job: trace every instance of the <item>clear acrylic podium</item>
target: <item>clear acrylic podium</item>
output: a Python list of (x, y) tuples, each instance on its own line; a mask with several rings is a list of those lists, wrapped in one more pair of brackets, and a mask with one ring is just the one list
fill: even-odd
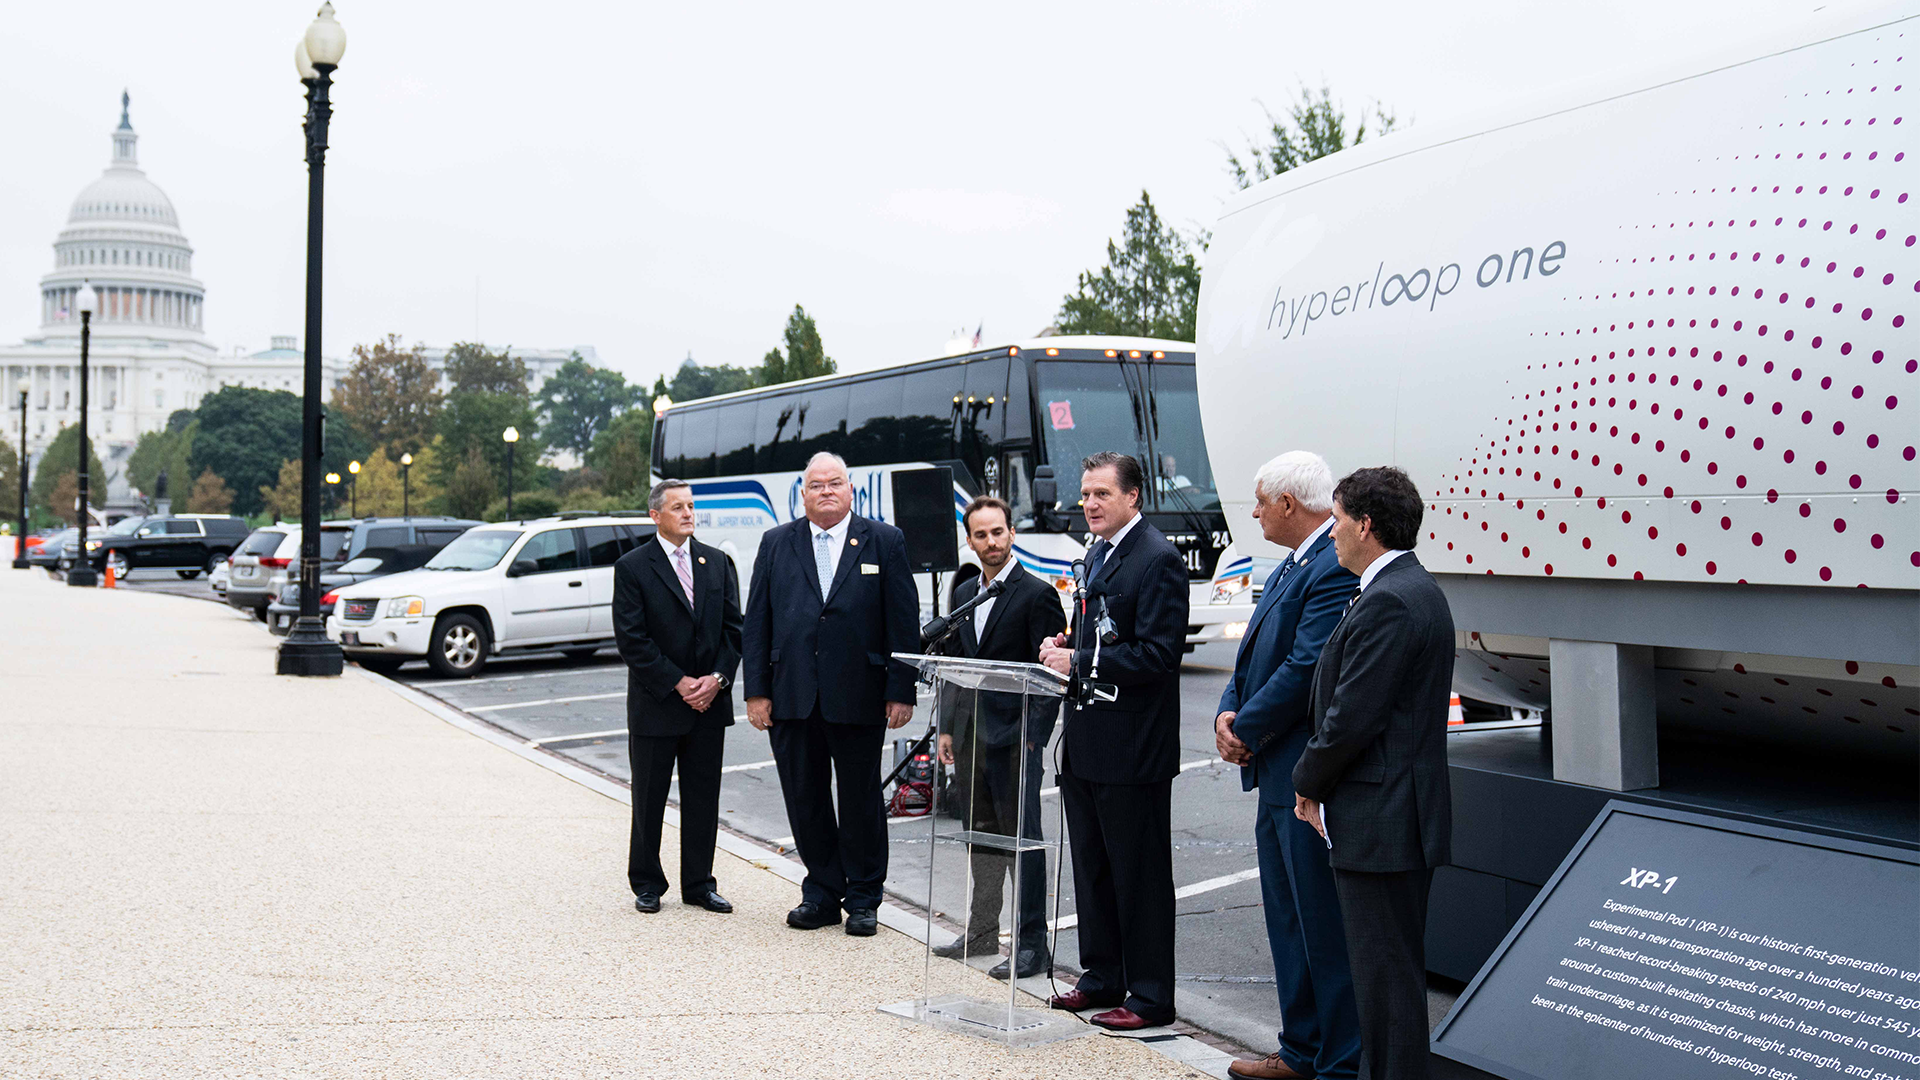
[[(1061, 837), (1043, 838), (1038, 794), (1049, 726), (1068, 684), (1065, 677), (1041, 665), (914, 654), (894, 654), (936, 687), (932, 724), (937, 735), (951, 739), (955, 780), (944, 812), (938, 799), (927, 821), (929, 911), (961, 925), (958, 941), (969, 943), (966, 959), (945, 959), (932, 952), (947, 936), (930, 917), (923, 997), (880, 1007), (882, 1011), (946, 1030), (975, 1035), (1012, 1048), (1030, 1047), (1091, 1034), (1095, 1030), (1068, 1013), (1049, 1010), (1045, 1002), (1046, 972), (1028, 982), (1034, 993), (1023, 1005), (1018, 977), (996, 984), (987, 971), (1004, 960), (1015, 975), (1022, 944), (1048, 946), (1048, 896), (1060, 854)], [(921, 829), (918, 823), (897, 827), (902, 840)]]

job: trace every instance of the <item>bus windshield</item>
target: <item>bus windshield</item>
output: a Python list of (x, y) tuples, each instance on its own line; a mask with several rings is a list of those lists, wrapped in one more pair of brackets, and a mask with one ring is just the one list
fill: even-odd
[(1078, 504), (1080, 460), (1102, 450), (1117, 450), (1137, 456), (1148, 475), (1147, 508), (1163, 512), (1213, 515), (1221, 512), (1202, 433), (1193, 365), (1126, 361), (1047, 361), (1035, 365), (1040, 396), (1037, 412), (1064, 508)]

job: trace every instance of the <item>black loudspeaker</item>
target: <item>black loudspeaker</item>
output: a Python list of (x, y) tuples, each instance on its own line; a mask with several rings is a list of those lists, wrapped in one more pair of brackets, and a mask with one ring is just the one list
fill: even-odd
[(954, 489), (952, 469), (947, 466), (892, 472), (892, 522), (904, 532), (909, 563), (914, 572), (950, 572), (958, 569), (958, 540), (954, 522)]

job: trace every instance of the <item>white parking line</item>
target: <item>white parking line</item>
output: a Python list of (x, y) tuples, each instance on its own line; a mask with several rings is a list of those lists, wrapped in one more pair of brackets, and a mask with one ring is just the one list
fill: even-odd
[(567, 670), (487, 677), (478, 677), (455, 683), (441, 684), (448, 689), (457, 689), (461, 687), (485, 683), (543, 678), (561, 677), (586, 673), (620, 671), (625, 665), (613, 664), (572, 668)]
[[(1221, 758), (1212, 758), (1183, 763), (1179, 768), (1181, 774), (1192, 770), (1225, 763)], [(1060, 789), (1056, 786), (1041, 789), (1039, 793), (1042, 798), (1049, 797), (1059, 794)]]
[(629, 734), (625, 727), (618, 729), (611, 729), (602, 731), (553, 736), (543, 738), (528, 740), (527, 745), (536, 747), (559, 742), (611, 737), (616, 735), (623, 736)]
[[(1234, 873), (1205, 880), (1177, 889), (1174, 894), (1176, 900), (1187, 898), (1257, 878), (1260, 870), (1256, 867)], [(1055, 929), (1067, 929), (1077, 926), (1078, 918), (1077, 914), (1062, 917), (1053, 924)]]
[(465, 711), (472, 713), (482, 713), (510, 709), (517, 709), (556, 704), (623, 698), (626, 694), (625, 690), (616, 692), (599, 694), (562, 697), (519, 702), (513, 702), (482, 706), (464, 706)]

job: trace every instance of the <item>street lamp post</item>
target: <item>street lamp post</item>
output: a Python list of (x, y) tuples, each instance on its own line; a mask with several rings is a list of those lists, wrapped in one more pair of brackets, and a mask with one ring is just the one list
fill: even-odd
[(19, 491), (16, 555), (12, 564), (14, 569), (28, 569), (31, 565), (27, 557), (28, 511), (28, 457), (27, 434), (29, 390), (23, 388), (19, 392), (20, 428), (20, 451), (18, 461)]
[(362, 467), (360, 462), (356, 460), (350, 462), (348, 469), (351, 475), (350, 488), (350, 518), (358, 519), (357, 508), (357, 479)]
[(77, 537), (73, 564), (67, 575), (68, 586), (93, 587), (98, 584), (98, 576), (93, 567), (87, 547), (90, 503), (90, 443), (88, 439), (90, 322), (98, 303), (97, 294), (89, 283), (84, 283), (79, 295), (78, 305), (81, 316), (80, 389), (78, 465), (78, 484)]
[(502, 432), (502, 437), (507, 446), (507, 463), (506, 516), (508, 520), (512, 519), (513, 482), (513, 464), (515, 444), (519, 441), (520, 434), (515, 426), (509, 426)]
[(343, 480), (338, 472), (330, 472), (326, 474), (325, 481), (328, 486), (327, 493), (327, 514), (331, 514), (332, 510), (337, 508), (337, 486)]
[(403, 519), (410, 519), (410, 467), (413, 462), (413, 456), (409, 453), (403, 453), (401, 460), (403, 480)]
[(345, 35), (329, 2), (323, 3), (296, 50), (296, 68), (307, 89), (308, 109), (304, 123), (309, 183), (307, 246), (306, 333), (304, 365), (301, 516), (302, 528), (298, 617), (278, 650), (277, 673), (306, 676), (340, 675), (344, 660), (340, 647), (328, 638), (318, 608), (320, 593), (320, 472), (323, 453), (321, 351), (323, 204), (323, 178), (331, 107), (329, 96), (331, 77), (345, 51)]

